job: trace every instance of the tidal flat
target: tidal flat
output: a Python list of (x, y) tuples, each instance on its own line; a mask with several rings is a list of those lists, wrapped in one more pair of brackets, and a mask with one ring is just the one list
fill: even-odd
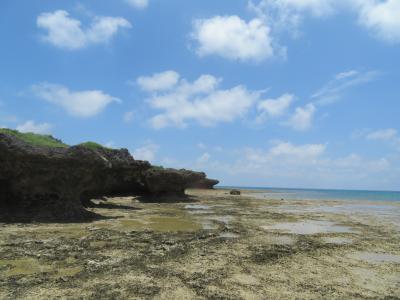
[(90, 210), (108, 218), (87, 223), (68, 223), (0, 224), (0, 299), (400, 299), (400, 203), (368, 202), (269, 200), (248, 192), (238, 196), (230, 196), (227, 190), (188, 190), (188, 198), (169, 202), (143, 201), (135, 197), (110, 198), (94, 201), (100, 205)]

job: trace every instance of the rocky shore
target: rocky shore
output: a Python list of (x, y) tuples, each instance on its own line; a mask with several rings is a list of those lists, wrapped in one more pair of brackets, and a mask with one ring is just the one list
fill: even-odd
[(56, 223), (0, 224), (0, 299), (209, 299), (400, 299), (400, 237), (399, 233), (400, 203), (367, 202), (270, 200), (242, 190), (242, 195), (230, 195), (229, 190), (188, 190), (186, 197), (174, 202), (143, 202), (140, 197), (115, 197), (93, 200), (96, 206), (87, 210), (109, 218), (85, 223)]
[(32, 134), (23, 134), (13, 130), (0, 129), (0, 221), (6, 222), (15, 221), (25, 222), (38, 221), (84, 221), (102, 217), (84, 208), (93, 206), (91, 199), (107, 196), (114, 196), (127, 195), (131, 196), (140, 195), (149, 197), (172, 196), (184, 196), (185, 189), (192, 187), (212, 188), (219, 182), (207, 178), (205, 173), (184, 170), (166, 169), (154, 166), (146, 161), (135, 160), (126, 149), (115, 150), (90, 142), (74, 146), (69, 146), (52, 137)]

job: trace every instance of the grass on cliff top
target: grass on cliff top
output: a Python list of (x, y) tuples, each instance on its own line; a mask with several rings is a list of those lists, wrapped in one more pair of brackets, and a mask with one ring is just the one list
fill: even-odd
[(22, 133), (16, 130), (9, 129), (5, 128), (0, 128), (0, 133), (2, 133), (15, 136), (16, 137), (25, 142), (35, 146), (44, 147), (52, 147), (65, 148), (70, 147), (62, 142), (62, 141), (55, 138), (50, 135), (45, 135), (30, 133)]
[(106, 147), (100, 144), (93, 142), (87, 142), (79, 144), (79, 146), (82, 146), (92, 150), (105, 149), (111, 149), (111, 148)]

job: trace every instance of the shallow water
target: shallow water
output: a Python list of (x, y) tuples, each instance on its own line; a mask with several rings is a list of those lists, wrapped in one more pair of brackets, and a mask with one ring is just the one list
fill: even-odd
[(233, 217), (228, 215), (223, 215), (225, 216), (212, 216), (206, 217), (210, 220), (213, 220), (224, 223), (225, 224), (229, 224), (233, 219)]
[(238, 238), (239, 236), (239, 235), (234, 233), (228, 232), (224, 232), (220, 234), (219, 237), (226, 238)]
[[(279, 212), (282, 212), (296, 214), (312, 213), (319, 214), (328, 213), (337, 214), (354, 215), (354, 214), (370, 218), (370, 217), (374, 217), (379, 219), (385, 221), (392, 223), (400, 231), (400, 206), (393, 204), (386, 204), (378, 205), (380, 204), (360, 203), (349, 203), (325, 205), (316, 205), (308, 203), (304, 205), (288, 204), (290, 205), (284, 204), (279, 206), (275, 209)], [(271, 207), (264, 207), (265, 210), (271, 210)]]
[(322, 233), (345, 233), (352, 232), (352, 229), (348, 227), (336, 225), (336, 223), (328, 221), (314, 221), (310, 220), (306, 221), (291, 223), (280, 223), (272, 225), (266, 226), (262, 226), (263, 229), (270, 230), (279, 230), (294, 234), (298, 234), (307, 235)]
[(201, 224), (203, 229), (206, 230), (213, 230), (218, 229), (218, 226), (213, 222), (209, 220), (201, 220), (199, 221)]
[(352, 239), (339, 237), (324, 237), (322, 240), (326, 243), (330, 244), (343, 245), (350, 244), (354, 241)]
[(357, 258), (356, 259), (365, 261), (371, 263), (400, 263), (400, 255), (394, 255), (386, 253), (363, 252), (362, 252), (360, 252), (355, 254), (349, 255), (353, 258)]
[(279, 245), (291, 245), (295, 243), (296, 241), (296, 239), (290, 236), (278, 235), (280, 236), (274, 236), (268, 237), (268, 242), (272, 244)]
[(211, 208), (211, 207), (207, 205), (197, 204), (189, 204), (184, 206), (186, 207), (184, 208), (191, 210), (207, 210)]
[(207, 214), (214, 213), (214, 211), (208, 210), (189, 210), (188, 213), (192, 215), (198, 215)]
[(147, 217), (140, 220), (136, 219), (127, 218), (121, 219), (116, 222), (111, 221), (102, 221), (95, 224), (96, 227), (105, 228), (121, 231), (140, 231), (147, 230), (159, 232), (167, 232), (190, 231), (196, 231), (201, 229), (202, 225), (194, 219), (187, 218), (183, 216), (181, 217), (176, 216), (172, 217)]
[(341, 190), (319, 189), (301, 189), (279, 188), (263, 188), (253, 187), (251, 188), (242, 188), (246, 190), (257, 191), (256, 197), (278, 200), (282, 199), (295, 200), (356, 200), (379, 201), (400, 201), (400, 191), (374, 191), (352, 190)]

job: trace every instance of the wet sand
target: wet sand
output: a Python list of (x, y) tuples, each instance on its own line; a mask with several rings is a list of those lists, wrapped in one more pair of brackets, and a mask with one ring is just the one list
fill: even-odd
[(103, 215), (116, 218), (89, 223), (67, 224), (0, 224), (0, 299), (289, 299), (400, 299), (400, 203), (323, 201), (297, 201), (271, 200), (259, 197), (259, 193), (246, 192), (241, 196), (231, 196), (224, 190), (207, 191), (190, 190), (188, 200), (169, 203), (143, 203), (132, 197), (108, 199), (109, 208), (95, 208), (91, 210)]

